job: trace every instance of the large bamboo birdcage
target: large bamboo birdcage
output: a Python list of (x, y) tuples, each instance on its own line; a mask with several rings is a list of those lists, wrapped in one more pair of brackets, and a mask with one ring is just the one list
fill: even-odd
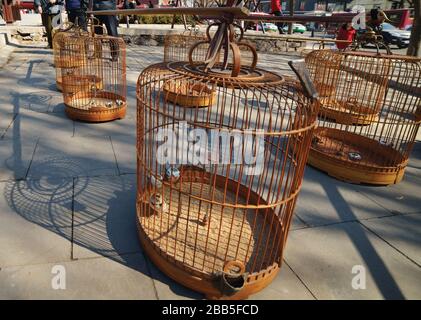
[(414, 143), (421, 119), (419, 112), (421, 95), (421, 63), (419, 58), (396, 55), (382, 55), (374, 53), (347, 51), (343, 52), (325, 51), (313, 51), (306, 59), (307, 64), (312, 73), (313, 78), (320, 91), (327, 88), (334, 89), (320, 98), (321, 104), (318, 125), (312, 143), (309, 159), (310, 164), (339, 179), (356, 183), (379, 184), (392, 184), (401, 181)]
[[(157, 266), (169, 276), (188, 287), (203, 293), (209, 298), (245, 298), (267, 286), (278, 274), (295, 205), (300, 188), (317, 113), (318, 104), (296, 82), (265, 70), (246, 65), (241, 65), (239, 45), (231, 38), (226, 43), (223, 37), (233, 31), (220, 25), (214, 39), (208, 38), (207, 63), (166, 62), (153, 65), (145, 69), (138, 78), (137, 95), (138, 111), (137, 154), (138, 164), (137, 219), (140, 240), (147, 254)], [(232, 50), (231, 60), (219, 60), (225, 50)], [(189, 58), (194, 54), (194, 46)]]
[(65, 74), (62, 75), (63, 89), (63, 95), (66, 113), (70, 119), (92, 122), (98, 122), (107, 121), (124, 118), (126, 111), (126, 49), (124, 41), (120, 38), (107, 36), (77, 33), (65, 39), (68, 50), (60, 50), (60, 59), (67, 61), (72, 68), (66, 68)]

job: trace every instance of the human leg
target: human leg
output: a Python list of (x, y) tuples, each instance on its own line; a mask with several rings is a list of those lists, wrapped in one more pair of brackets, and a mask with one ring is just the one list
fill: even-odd
[(45, 28), (47, 36), (48, 44), (49, 48), (52, 48), (52, 18), (53, 16), (43, 12), (41, 15), (41, 17), (42, 23)]

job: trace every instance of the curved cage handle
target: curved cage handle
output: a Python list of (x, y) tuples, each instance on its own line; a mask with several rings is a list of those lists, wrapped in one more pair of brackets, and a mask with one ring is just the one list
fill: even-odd
[(64, 29), (58, 28), (58, 30), (56, 31), (61, 32), (67, 32), (74, 28), (77, 28), (77, 25), (72, 23), (72, 22), (67, 21), (66, 23), (63, 23), (63, 27), (67, 22), (68, 26), (63, 28)]
[[(247, 43), (243, 42), (229, 42), (229, 50), (231, 50), (233, 54), (233, 59), (231, 75), (233, 77), (237, 77), (241, 70), (241, 53), (240, 46), (245, 46), (251, 51), (253, 56), (251, 65), (249, 66), (252, 72), (255, 70), (257, 64), (258, 58), (257, 52), (253, 46)], [(199, 46), (203, 44), (210, 44), (209, 40), (202, 40), (204, 41), (199, 41), (192, 45), (189, 50), (188, 55), (189, 63), (192, 65), (197, 65), (198, 63), (193, 61), (193, 53), (195, 49)], [(219, 62), (219, 51), (218, 56), (214, 59), (213, 63), (211, 63), (207, 66), (207, 70), (211, 69), (215, 63)], [(228, 60), (224, 58), (224, 62), (221, 69), (226, 69), (228, 65)], [(224, 56), (228, 56), (228, 52), (225, 48)], [(208, 61), (203, 62), (206, 64)]]
[[(239, 75), (241, 68), (240, 54), (240, 50), (237, 44), (233, 43), (230, 43), (229, 46), (233, 53), (233, 63), (231, 75), (233, 77), (235, 77)], [(194, 44), (190, 47), (188, 55), (189, 63), (192, 65), (197, 65), (200, 63), (195, 63), (193, 60), (193, 53), (196, 48), (200, 45), (205, 44), (209, 44), (209, 41), (205, 40), (203, 41), (199, 41)], [(219, 57), (216, 57), (210, 64), (207, 64), (208, 61), (205, 61), (206, 67), (205, 71), (207, 71), (213, 67), (215, 63), (219, 61)], [(228, 66), (228, 62), (226, 59), (226, 63), (223, 64), (222, 68), (224, 69)], [(225, 51), (224, 55), (228, 55), (228, 51)], [(218, 55), (219, 56), (219, 52)]]
[(201, 40), (203, 41), (198, 41), (193, 44), (189, 49), (188, 56), (190, 66), (191, 65), (196, 65), (199, 63), (195, 63), (193, 60), (193, 55), (194, 49), (195, 51), (197, 47), (203, 44), (208, 44), (210, 43), (206, 40)]
[(237, 260), (232, 260), (227, 262), (224, 266), (222, 271), (217, 272), (214, 274), (216, 287), (220, 290), (222, 296), (231, 296), (237, 293), (243, 289), (247, 281), (248, 275), (245, 271), (245, 267), (243, 263)]
[(108, 35), (107, 29), (106, 28), (101, 22), (99, 19), (93, 16), (89, 16), (86, 21), (87, 29), (90, 31), (88, 31), (91, 36), (95, 36), (96, 35), (95, 30), (95, 28), (102, 28), (103, 34), (104, 35)]
[(87, 31), (80, 25), (79, 24), (79, 18), (77, 17), (76, 16), (75, 21), (72, 25), (72, 26), (62, 31), (69, 31), (73, 29), (76, 34), (80, 36), (84, 34), (86, 35)]
[(251, 52), (253, 56), (251, 65), (249, 66), (252, 72), (253, 71), (254, 71), (257, 65), (258, 57), (257, 51), (256, 51), (255, 47), (248, 43), (244, 42), (237, 42), (238, 47), (239, 46), (243, 46), (248, 48)]
[[(61, 26), (54, 28), (53, 27), (53, 32), (67, 32), (72, 30), (73, 29), (76, 31), (78, 31), (79, 25), (78, 27), (77, 23), (72, 23), (72, 22), (66, 20)], [(77, 20), (75, 21), (77, 22)], [(64, 29), (63, 27), (64, 25)]]

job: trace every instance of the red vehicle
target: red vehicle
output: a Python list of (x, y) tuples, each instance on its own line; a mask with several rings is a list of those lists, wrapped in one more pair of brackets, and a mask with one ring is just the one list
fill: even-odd
[(19, 7), (19, 9), (24, 10), (34, 10), (34, 0), (20, 0)]
[(413, 15), (413, 9), (392, 9), (390, 10), (385, 10), (385, 12), (389, 19), (392, 21), (391, 24), (400, 29), (406, 29), (411, 26), (412, 26), (413, 22), (413, 17), (410, 16)]

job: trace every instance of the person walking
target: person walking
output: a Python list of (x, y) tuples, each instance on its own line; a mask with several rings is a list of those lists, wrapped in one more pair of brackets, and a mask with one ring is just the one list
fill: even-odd
[(76, 24), (83, 28), (85, 31), (87, 28), (87, 19), (86, 12), (88, 8), (89, 2), (89, 0), (66, 0), (66, 10), (68, 14), (68, 20), (74, 24)]
[(34, 5), (37, 12), (41, 14), (42, 23), (46, 30), (49, 48), (52, 48), (52, 18), (56, 15), (60, 13), (64, 4), (64, 0), (34, 0)]
[[(103, 34), (102, 24), (106, 26), (107, 32), (109, 36), (118, 37), (118, 30), (117, 32), (118, 22), (116, 15), (99, 15), (94, 17), (98, 19), (98, 20), (101, 25), (97, 25), (95, 28), (95, 34)], [(90, 0), (93, 1), (93, 11), (106, 10), (116, 10), (116, 0)]]
[[(271, 0), (271, 10), (273, 15), (278, 16), (283, 16), (282, 9), (281, 0)], [(279, 33), (280, 34), (284, 34), (284, 32), (283, 30), (284, 24), (279, 22), (277, 23), (276, 23)]]
[[(136, 9), (136, 7), (139, 3), (140, 4), (137, 0), (124, 0), (123, 3), (123, 9)], [(129, 23), (133, 23), (137, 24), (138, 22), (138, 18), (136, 15), (130, 16), (132, 15), (128, 15), (127, 17), (126, 15), (126, 22)]]

